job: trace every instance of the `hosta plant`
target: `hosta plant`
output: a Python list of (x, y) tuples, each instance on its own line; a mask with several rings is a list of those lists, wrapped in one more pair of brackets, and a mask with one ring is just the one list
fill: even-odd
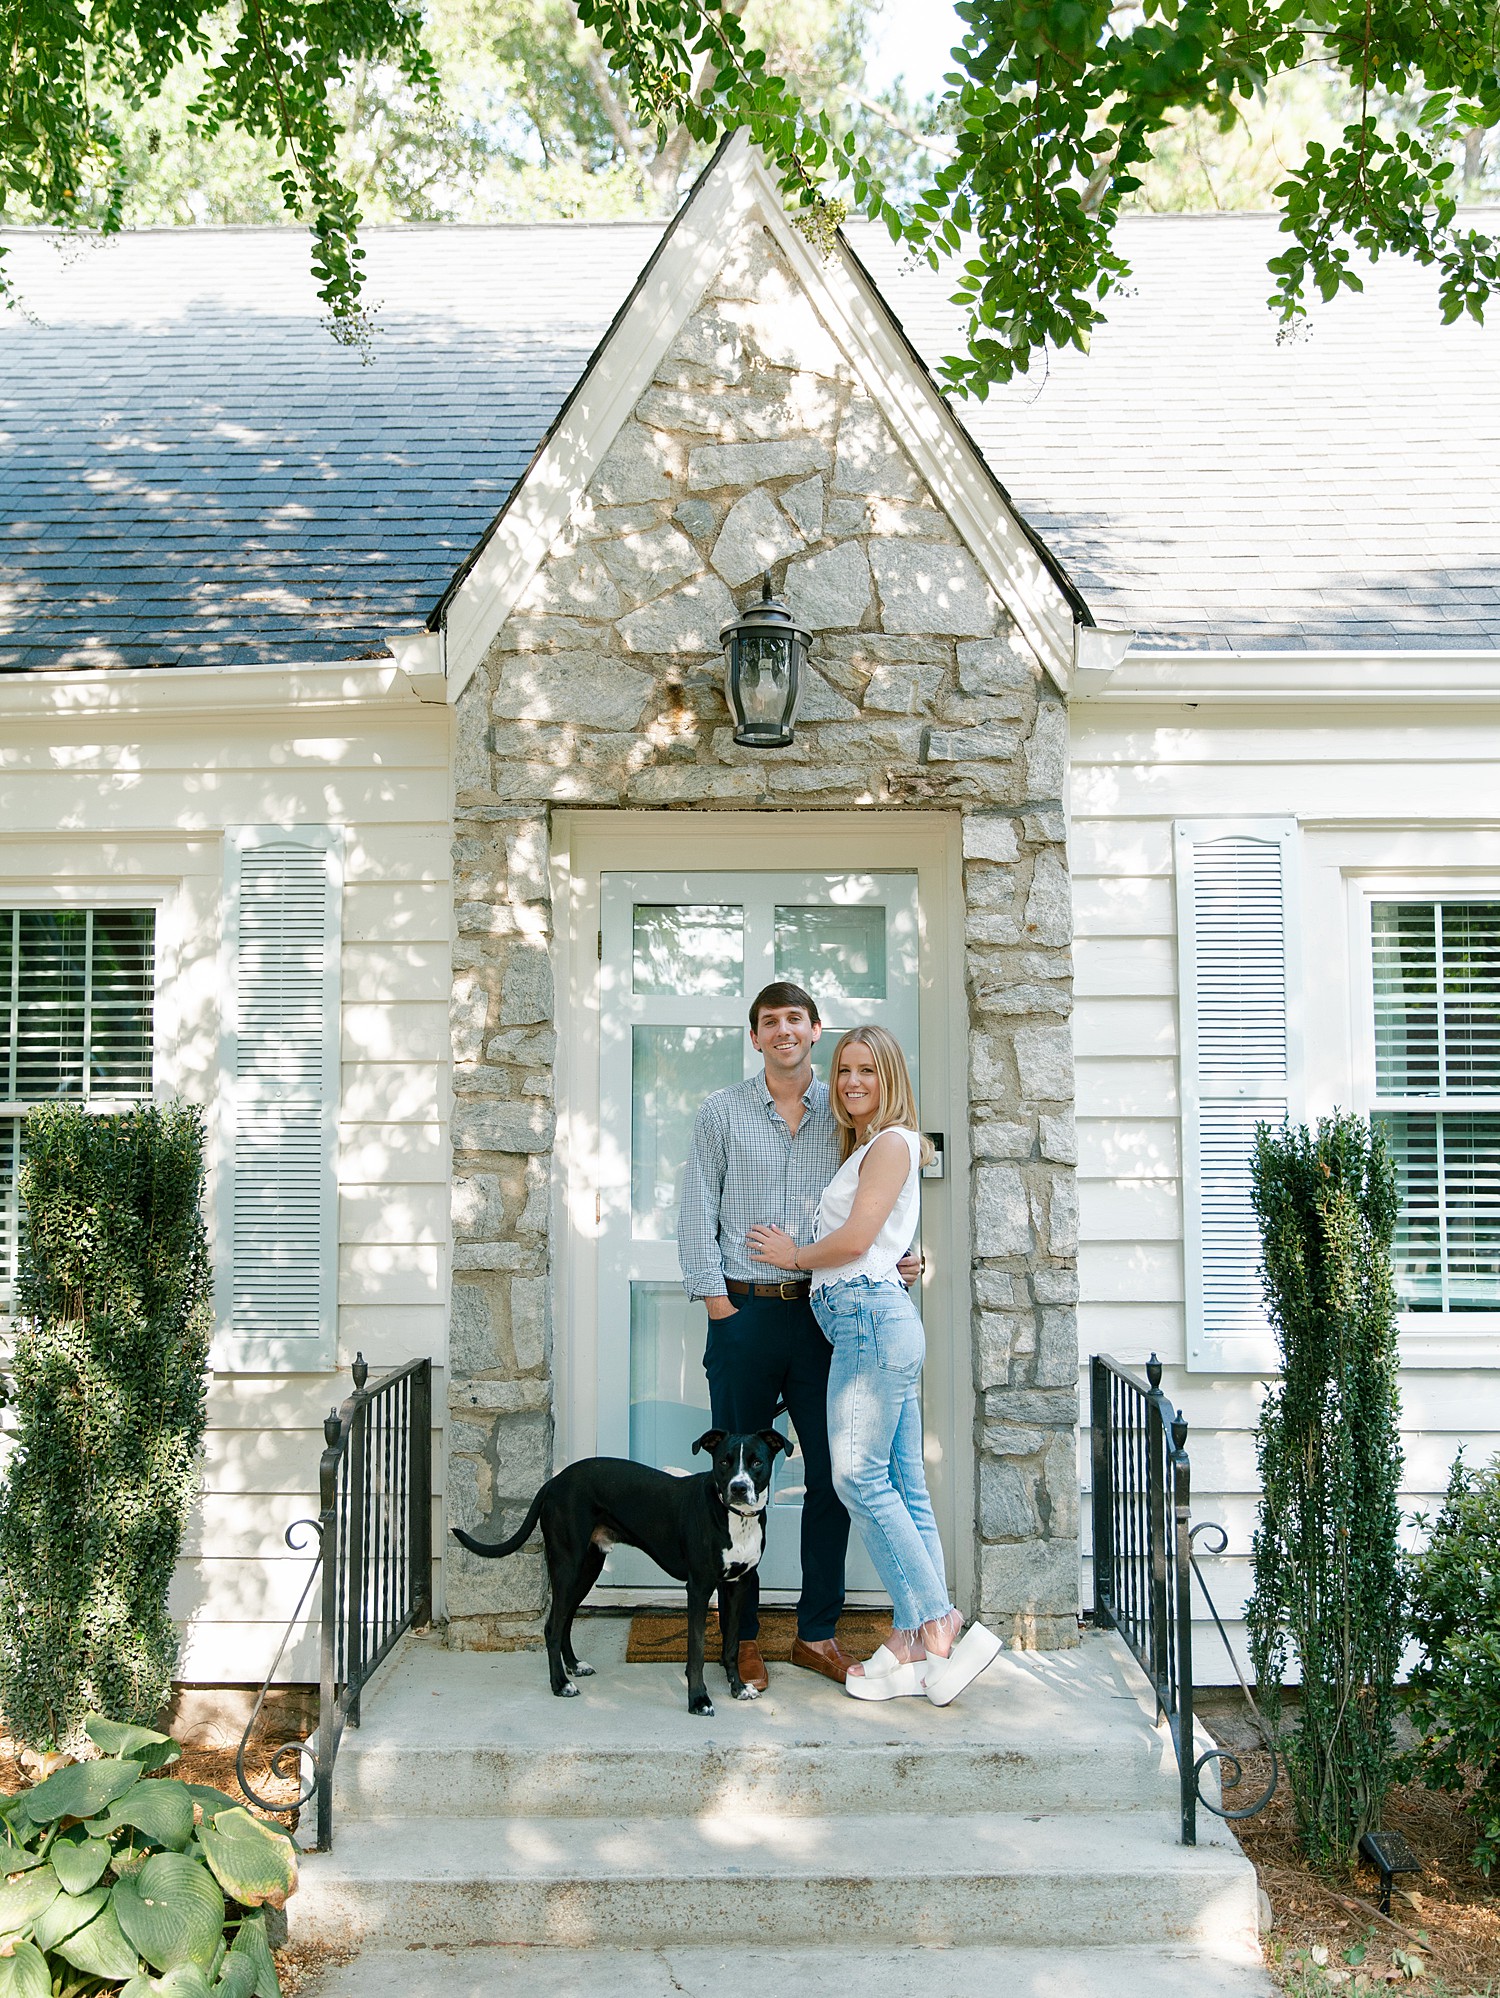
[(66, 1765), (29, 1790), (0, 1804), (0, 1998), (91, 1998), (102, 1991), (126, 1998), (277, 1998), (280, 1989), (266, 1932), (266, 1908), (281, 1908), (297, 1883), (295, 1847), (283, 1831), (251, 1814), (217, 1789), (154, 1775), (180, 1755), (175, 1742), (153, 1730), (91, 1716), (86, 1724), (100, 1758)]

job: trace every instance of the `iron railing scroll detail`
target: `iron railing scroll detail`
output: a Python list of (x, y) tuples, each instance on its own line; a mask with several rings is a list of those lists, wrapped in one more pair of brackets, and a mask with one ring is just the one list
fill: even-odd
[[(1213, 1814), (1230, 1821), (1240, 1821), (1256, 1815), (1270, 1803), (1279, 1785), (1280, 1769), (1274, 1735), (1261, 1716), (1197, 1560), (1196, 1542), (1200, 1533), (1218, 1536), (1209, 1552), (1221, 1555), (1228, 1545), (1228, 1534), (1217, 1522), (1200, 1522), (1189, 1534), (1189, 1556), (1193, 1573), (1233, 1667), (1241, 1690), (1270, 1760), (1270, 1777), (1261, 1795), (1252, 1803), (1237, 1809), (1215, 1804), (1198, 1789), (1199, 1798)], [(1202, 1771), (1212, 1763), (1221, 1764), (1221, 1797), (1224, 1789), (1237, 1789), (1243, 1778), (1243, 1768), (1238, 1755), (1215, 1748), (1200, 1755), (1194, 1766), (1195, 1785), (1201, 1785)], [(1227, 1772), (1229, 1781), (1225, 1786), (1222, 1775)]]
[(1196, 1844), (1197, 1769), (1191, 1756), (1194, 1737), (1192, 1639), (1189, 1593), (1192, 1551), (1190, 1517), (1191, 1483), (1186, 1421), (1161, 1390), (1162, 1363), (1152, 1354), (1144, 1380), (1106, 1356), (1091, 1359), (1091, 1406), (1094, 1620), (1118, 1631), (1150, 1679), (1160, 1716), (1168, 1722), (1178, 1761), (1182, 1843)]
[[(307, 1551), (306, 1533), (316, 1536), (316, 1553), (299, 1601), (254, 1707), (238, 1749), (236, 1768), (241, 1789), (265, 1809), (279, 1811), (316, 1801), (317, 1849), (325, 1852), (332, 1844), (332, 1776), (344, 1725), (359, 1726), (362, 1689), (405, 1632), (425, 1626), (431, 1618), (431, 1361), (413, 1360), (371, 1381), (362, 1353), (353, 1364), (354, 1391), (325, 1419), (318, 1516), (294, 1522), (284, 1537), (292, 1551)], [(297, 1771), (298, 1795), (291, 1800), (262, 1797), (245, 1780), (246, 1750), (291, 1636), (299, 1626), (313, 1583), (321, 1577), (319, 1718), (313, 1741), (284, 1743), (269, 1759), (273, 1774), (288, 1779)]]
[[(1178, 1762), (1182, 1843), (1195, 1844), (1198, 1803), (1220, 1818), (1236, 1821), (1258, 1814), (1275, 1794), (1279, 1773), (1274, 1741), (1255, 1705), (1197, 1559), (1196, 1542), (1200, 1533), (1218, 1536), (1210, 1551), (1222, 1553), (1228, 1537), (1216, 1522), (1191, 1523), (1191, 1468), (1186, 1446), (1189, 1425), (1161, 1390), (1162, 1365), (1153, 1353), (1144, 1380), (1105, 1355), (1091, 1359), (1091, 1415), (1094, 1621), (1119, 1631), (1151, 1682), (1160, 1716), (1168, 1721)], [(1229, 1808), (1202, 1793), (1202, 1778), (1211, 1765), (1220, 1765), (1233, 1790), (1243, 1778), (1240, 1760), (1227, 1750), (1209, 1749), (1195, 1759), (1191, 1583), (1196, 1578), (1271, 1760), (1270, 1782), (1261, 1797), (1244, 1808)]]

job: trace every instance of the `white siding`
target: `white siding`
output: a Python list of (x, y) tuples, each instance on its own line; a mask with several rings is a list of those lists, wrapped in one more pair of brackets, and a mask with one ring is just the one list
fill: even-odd
[[(1500, 874), (1494, 774), (1500, 735), (1493, 711), (1457, 713), (1432, 706), (1397, 712), (1340, 701), (1340, 711), (1218, 705), (1146, 707), (1105, 697), (1072, 706), (1071, 855), (1075, 875), (1082, 1390), (1086, 1420), (1088, 1355), (1102, 1352), (1139, 1367), (1154, 1349), (1165, 1362), (1164, 1388), (1189, 1419), (1195, 1520), (1219, 1520), (1231, 1535), (1225, 1556), (1203, 1563), (1222, 1613), (1239, 1643), (1258, 1493), (1254, 1435), (1263, 1382), (1186, 1370), (1172, 829), (1177, 820), (1291, 816), (1300, 823), (1302, 991), (1293, 995), (1303, 1029), (1308, 1116), (1362, 1104), (1359, 961), (1351, 945), (1351, 883), (1368, 874)], [(1500, 1326), (1489, 1320), (1439, 1355), (1437, 1342), (1406, 1332), (1402, 1388), (1407, 1512), (1434, 1510), (1460, 1444), (1476, 1459), (1500, 1450)], [(1208, 1684), (1233, 1678), (1202, 1605), (1195, 1631), (1196, 1676)], [(1088, 1503), (1084, 1503), (1085, 1599), (1090, 1599)], [(1081, 1452), (1088, 1485), (1087, 1434)]]
[[(224, 827), (271, 824), (341, 825), (345, 830), (341, 997), (337, 1371), (320, 1374), (215, 1372), (201, 1502), (190, 1522), (172, 1602), (186, 1629), (182, 1676), (205, 1683), (257, 1680), (270, 1663), (308, 1567), (281, 1539), (292, 1520), (314, 1514), (323, 1417), (350, 1390), (349, 1364), (361, 1349), (374, 1370), (425, 1354), (444, 1364), (448, 1270), (448, 1006), (451, 928), (448, 712), (414, 702), (331, 713), (227, 714), (209, 721), (54, 716), (34, 721), (8, 716), (0, 747), (0, 896), (138, 892), (159, 907), (158, 1091), (214, 1107), (217, 1097), (219, 957)], [(316, 1634), (304, 1629), (281, 1664), (283, 1681), (316, 1677)], [(433, 1395), (437, 1421), (447, 1398), (440, 1373)], [(433, 1448), (435, 1482), (442, 1479), (442, 1449)]]

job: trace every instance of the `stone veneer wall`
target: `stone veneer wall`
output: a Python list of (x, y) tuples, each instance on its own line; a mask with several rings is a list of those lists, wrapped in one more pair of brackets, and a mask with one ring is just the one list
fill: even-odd
[[(453, 1290), (448, 1488), (453, 1519), (491, 1536), (512, 1529), (551, 1464), (550, 1203), (554, 1043), (548, 853), (550, 807), (929, 809), (962, 814), (972, 1157), (972, 1329), (982, 1610), (1006, 1633), (1044, 1646), (1075, 1642), (1078, 1583), (1076, 1219), (1070, 1030), (1071, 920), (1064, 842), (1065, 711), (1000, 605), (756, 221), (679, 338), (458, 707), (455, 875)], [(721, 688), (718, 631), (766, 568), (816, 637), (793, 748), (768, 754), (734, 747)], [(534, 1631), (545, 1588), (538, 1544), (503, 1565), (478, 1561), (450, 1544), (448, 1602), (456, 1642), (504, 1644)]]

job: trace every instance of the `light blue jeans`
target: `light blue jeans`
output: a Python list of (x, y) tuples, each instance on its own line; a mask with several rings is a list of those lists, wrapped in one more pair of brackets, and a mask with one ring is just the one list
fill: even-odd
[(920, 1380), (926, 1342), (920, 1318), (903, 1286), (857, 1277), (814, 1292), (812, 1310), (833, 1348), (828, 1387), (828, 1425), (834, 1487), (855, 1523), (892, 1602), (895, 1627), (910, 1630), (945, 1615), (952, 1606), (946, 1587), (944, 1557), (923, 1471)]

